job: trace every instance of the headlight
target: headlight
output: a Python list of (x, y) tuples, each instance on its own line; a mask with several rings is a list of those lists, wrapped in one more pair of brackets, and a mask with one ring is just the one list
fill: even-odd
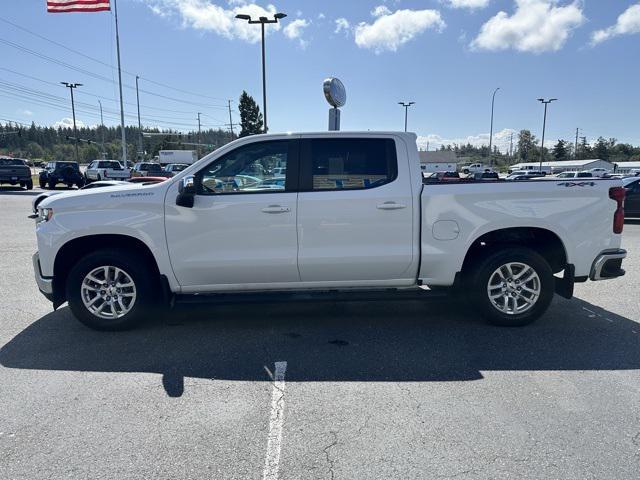
[(52, 218), (53, 214), (53, 209), (51, 208), (45, 208), (39, 207), (38, 210), (38, 216), (37, 223), (50, 221), (49, 220)]

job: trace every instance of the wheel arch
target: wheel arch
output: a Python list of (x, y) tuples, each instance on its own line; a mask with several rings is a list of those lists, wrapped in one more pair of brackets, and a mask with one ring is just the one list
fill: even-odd
[(485, 233), (472, 242), (468, 249), (463, 262), (462, 271), (468, 271), (478, 259), (484, 258), (486, 252), (492, 252), (499, 248), (510, 245), (529, 248), (542, 256), (549, 264), (555, 274), (565, 269), (568, 263), (568, 255), (565, 245), (556, 233), (548, 229), (540, 227), (513, 227), (495, 230)]
[(75, 238), (64, 244), (58, 251), (54, 260), (53, 273), (53, 286), (54, 308), (56, 308), (66, 301), (66, 284), (69, 273), (75, 262), (90, 252), (105, 248), (114, 249), (121, 249), (139, 254), (150, 268), (152, 273), (160, 280), (160, 272), (158, 263), (151, 250), (142, 240), (125, 234), (95, 234)]

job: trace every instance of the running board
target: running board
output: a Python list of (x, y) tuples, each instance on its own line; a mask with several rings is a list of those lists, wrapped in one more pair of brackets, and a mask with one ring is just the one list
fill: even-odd
[(355, 290), (351, 291), (337, 290), (277, 292), (249, 292), (175, 295), (175, 304), (226, 304), (249, 303), (263, 303), (306, 302), (312, 301), (317, 302), (358, 302), (391, 301), (445, 299), (449, 297), (452, 289), (434, 291), (417, 288), (410, 289), (393, 289)]

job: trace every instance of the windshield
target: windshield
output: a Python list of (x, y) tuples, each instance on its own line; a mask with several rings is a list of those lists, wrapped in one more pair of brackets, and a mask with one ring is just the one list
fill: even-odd
[(26, 166), (23, 160), (17, 159), (0, 159), (0, 166)]
[(76, 169), (78, 169), (79, 168), (77, 163), (75, 162), (56, 162), (55, 166), (57, 167), (55, 168), (61, 168), (70, 167)]

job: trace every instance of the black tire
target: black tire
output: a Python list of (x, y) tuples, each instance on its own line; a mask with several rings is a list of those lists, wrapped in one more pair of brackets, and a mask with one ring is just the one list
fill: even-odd
[(70, 189), (74, 186), (73, 185), (72, 183), (69, 183), (65, 185), (68, 187), (66, 188)]
[(49, 180), (48, 183), (48, 188), (54, 190), (55, 190), (57, 182), (56, 180)]
[[(71, 311), (78, 320), (91, 329), (103, 331), (120, 331), (130, 329), (137, 325), (149, 314), (153, 312), (153, 299), (158, 298), (159, 284), (158, 279), (151, 275), (149, 265), (138, 256), (122, 250), (110, 249), (104, 249), (88, 254), (79, 260), (71, 270), (67, 278), (66, 291), (67, 298)], [(124, 270), (134, 283), (136, 296), (130, 310), (121, 317), (105, 319), (89, 311), (82, 299), (82, 285), (85, 277), (95, 269), (104, 266), (112, 266)]]
[(33, 184), (33, 180), (28, 180), (25, 186), (27, 190), (32, 190), (34, 185)]
[(102, 180), (100, 174), (98, 174), (97, 177), (97, 181), (101, 181)]
[(47, 185), (47, 182), (41, 179), (39, 181), (39, 185), (41, 189), (45, 189)]
[[(547, 261), (536, 252), (527, 248), (517, 247), (507, 247), (499, 251), (495, 251), (479, 262), (472, 269), (468, 286), (472, 294), (473, 304), (484, 318), (493, 325), (509, 327), (518, 327), (531, 324), (547, 311), (555, 292), (555, 281), (552, 270)], [(496, 294), (501, 296), (493, 301), (489, 296), (488, 287), (491, 280), (493, 285), (496, 278), (500, 278), (494, 276), (500, 267), (511, 263), (527, 265), (537, 274), (537, 280), (532, 280), (533, 283), (525, 286), (537, 285), (539, 292), (537, 296), (524, 291), (516, 292), (517, 285), (515, 280), (517, 273), (511, 277), (512, 281), (505, 280), (504, 286), (492, 291)], [(535, 298), (533, 305), (520, 313), (506, 313), (498, 307), (515, 303), (517, 312), (519, 302), (524, 304)], [(521, 295), (525, 295), (515, 299), (508, 299), (509, 295)], [(502, 272), (508, 278), (508, 272), (505, 268)], [(513, 289), (513, 293), (508, 293)], [(529, 277), (528, 273), (525, 278)]]
[(463, 172), (466, 176), (467, 175), (471, 172), (467, 169), (464, 169)]

